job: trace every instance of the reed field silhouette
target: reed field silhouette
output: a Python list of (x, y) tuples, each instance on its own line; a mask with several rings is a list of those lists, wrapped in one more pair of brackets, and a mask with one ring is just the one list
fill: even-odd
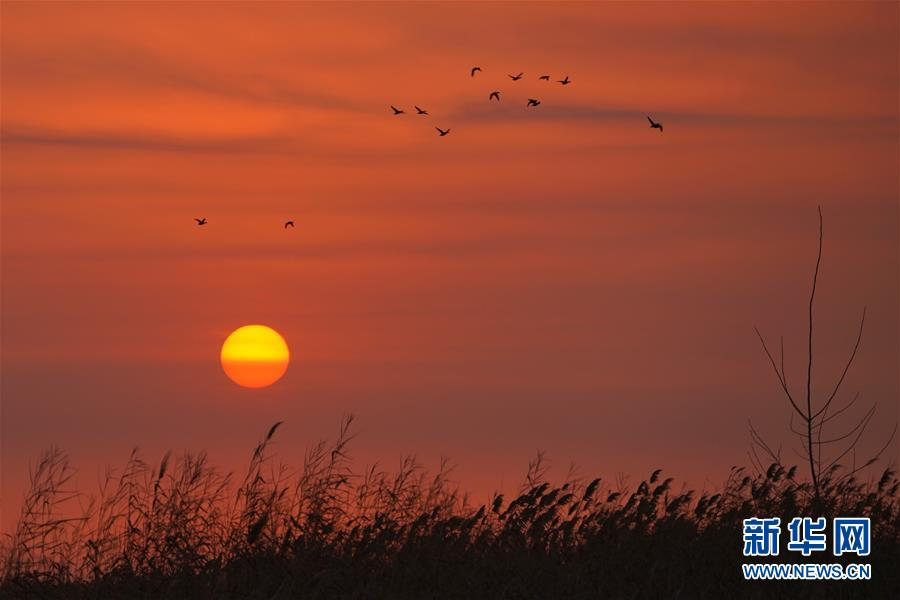
[[(353, 436), (351, 416), (342, 423), (337, 439), (313, 446), (296, 469), (279, 462), (273, 447), (280, 424), (273, 425), (252, 452), (245, 475), (237, 479), (209, 464), (205, 454), (165, 455), (158, 464), (148, 464), (134, 451), (120, 470), (109, 470), (98, 495), (92, 499), (68, 489), (75, 472), (62, 451), (51, 448), (35, 466), (16, 530), (4, 542), (0, 596), (17, 598), (552, 598), (895, 597), (900, 585), (900, 504), (896, 472), (889, 467), (876, 479), (863, 482), (836, 465), (821, 475), (819, 495), (791, 469), (776, 463), (760, 474), (735, 467), (719, 492), (697, 494), (656, 471), (635, 486), (571, 477), (557, 484), (544, 480), (546, 468), (541, 456), (530, 463), (519, 495), (511, 499), (498, 495), (484, 505), (474, 505), (451, 480), (448, 462), (430, 474), (411, 456), (392, 474), (373, 466), (360, 473), (354, 472), (348, 446)], [(741, 519), (762, 515), (797, 516), (869, 516), (872, 520), (871, 581), (742, 581)], [(853, 562), (829, 556), (824, 562)]]

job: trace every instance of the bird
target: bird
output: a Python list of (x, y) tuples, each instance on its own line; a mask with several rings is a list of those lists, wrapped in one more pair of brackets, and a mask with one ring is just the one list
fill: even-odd
[(286, 230), (289, 226), (293, 228), (295, 225), (293, 220), (289, 220), (284, 223), (284, 227)]
[(405, 113), (405, 111), (397, 108), (392, 105), (391, 104), (391, 108), (393, 111), (394, 115), (406, 114)]
[(443, 130), (438, 127), (435, 127), (435, 129), (439, 132), (439, 136), (442, 137), (447, 135), (450, 131), (450, 129)]
[(479, 72), (483, 70), (478, 66), (473, 66), (470, 72), (470, 76), (473, 77), (474, 77), (476, 72)]
[(428, 115), (429, 113), (425, 110), (417, 106), (414, 106), (414, 107), (419, 115)]
[(521, 73), (521, 72), (517, 75), (508, 75), (513, 81), (517, 81), (523, 77), (524, 73)]
[(528, 107), (532, 106), (535, 107), (541, 104), (540, 100), (534, 99), (528, 99), (526, 107), (527, 106)]
[(563, 85), (567, 85), (572, 82), (571, 81), (568, 77), (568, 75), (566, 75), (564, 79), (557, 81)]
[(500, 100), (500, 92), (498, 91), (493, 91), (489, 96), (489, 100), (494, 99), (498, 101)]
[(541, 75), (539, 78), (539, 80), (544, 80), (549, 81), (550, 79), (550, 75)]
[(196, 221), (198, 226), (201, 226), (207, 224), (207, 220), (204, 216), (203, 218), (194, 218), (195, 222)]
[(653, 121), (648, 115), (647, 118), (650, 123), (650, 127), (653, 128), (659, 129), (662, 134), (663, 131), (663, 126), (661, 123)]

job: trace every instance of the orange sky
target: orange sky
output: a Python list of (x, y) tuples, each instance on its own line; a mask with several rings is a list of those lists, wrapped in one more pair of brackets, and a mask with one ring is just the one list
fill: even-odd
[[(723, 480), (730, 466), (746, 462), (748, 417), (786, 443), (786, 410), (752, 329), (785, 336), (795, 383), (801, 379), (805, 301), (815, 254), (815, 205), (824, 205), (826, 244), (820, 291), (818, 390), (831, 385), (864, 304), (870, 310), (862, 350), (845, 388), (881, 405), (873, 438), (886, 435), (898, 414), (898, 4), (468, 4), (2, 3), (2, 495), (5, 528), (22, 492), (28, 461), (50, 444), (62, 445), (81, 469), (80, 486), (92, 487), (100, 464), (122, 462), (136, 443), (154, 461), (167, 448), (207, 449), (222, 466), (237, 467), (269, 424), (284, 419), (279, 450), (292, 463), (317, 438), (335, 433), (340, 415), (355, 412), (361, 430), (354, 456), (391, 467), (407, 452), (433, 467), (444, 454), (458, 462), (457, 479), (478, 492), (515, 487), (535, 450), (546, 450), (560, 472), (574, 459), (585, 473), (641, 475), (656, 466), (698, 485)], [(220, 345), (230, 331), (247, 323), (266, 323), (286, 336), (294, 362), (281, 382), (262, 391), (237, 388), (217, 365)], [(432, 116), (391, 116), (388, 105), (426, 107)], [(542, 72), (574, 80), (568, 87), (536, 81)], [(665, 123), (664, 134), (647, 128), (646, 113)], [(524, 110), (527, 97), (541, 98), (540, 108)], [(504, 91), (500, 104), (486, 100), (493, 89)], [(514, 84), (505, 73), (527, 72)], [(440, 139), (433, 126), (452, 128)]]

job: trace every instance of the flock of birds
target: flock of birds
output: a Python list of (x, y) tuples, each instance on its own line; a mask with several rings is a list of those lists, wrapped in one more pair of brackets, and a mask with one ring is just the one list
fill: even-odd
[[(495, 101), (499, 102), (501, 99), (501, 90), (492, 90), (488, 96), (488, 102)], [(650, 128), (657, 129), (662, 133), (663, 127), (662, 123), (655, 121), (648, 115), (647, 118), (650, 124)], [(541, 105), (541, 100), (534, 98), (528, 98), (526, 104), (526, 108), (533, 108)], [(392, 111), (394, 116), (404, 115), (407, 111), (393, 105), (389, 105)], [(506, 74), (514, 82), (521, 80), (525, 75), (524, 71), (517, 74)], [(439, 127), (435, 127), (439, 137), (446, 137), (450, 132), (450, 128), (443, 129)], [(429, 112), (421, 107), (413, 105), (417, 115), (429, 116)], [(473, 66), (470, 70), (470, 77), (474, 77), (479, 73), (483, 71), (480, 66)], [(563, 86), (568, 86), (572, 81), (567, 74), (563, 79), (556, 81)], [(207, 218), (194, 218), (198, 226), (202, 226), (207, 224)], [(551, 76), (546, 74), (538, 76), (538, 80), (549, 82), (551, 81)], [(287, 220), (283, 226), (285, 230), (289, 227), (293, 228), (295, 225), (293, 220)]]
[[(489, 93), (488, 100), (500, 102), (501, 98), (501, 90), (494, 90)], [(526, 104), (526, 108), (537, 107), (541, 105), (541, 100), (534, 98), (528, 98)], [(650, 116), (647, 116), (651, 128), (663, 131), (663, 125), (659, 122), (654, 121)], [(405, 110), (394, 105), (390, 105), (393, 115), (396, 116), (407, 114)], [(524, 71), (517, 74), (506, 74), (513, 82), (521, 80), (525, 75)], [(449, 134), (451, 128), (443, 129), (439, 127), (434, 127), (440, 138)], [(483, 71), (480, 66), (473, 66), (470, 70), (470, 77), (475, 77), (476, 74)], [(567, 74), (563, 79), (556, 81), (561, 85), (566, 86), (573, 82)], [(416, 105), (413, 105), (417, 115), (429, 115), (428, 111)], [(552, 76), (545, 74), (538, 76), (538, 80), (550, 82)]]
[[(493, 90), (488, 96), (488, 101), (495, 101), (499, 102), (501, 98), (501, 90)], [(526, 108), (539, 106), (542, 102), (538, 99), (532, 98), (527, 98)], [(389, 105), (392, 111), (394, 116), (404, 115), (407, 111), (393, 105)], [(434, 127), (440, 138), (449, 134), (451, 128), (443, 129), (439, 127)], [(525, 73), (521, 72), (514, 75), (510, 74), (506, 75), (513, 81), (519, 81), (524, 77)], [(478, 66), (473, 66), (470, 71), (470, 77), (474, 77), (477, 73), (482, 72), (482, 68)], [(415, 105), (414, 106), (417, 115), (429, 115), (428, 111)], [(556, 81), (564, 86), (568, 85), (572, 82), (567, 74), (562, 80)], [(541, 75), (537, 79), (549, 82), (551, 78), (550, 75)]]

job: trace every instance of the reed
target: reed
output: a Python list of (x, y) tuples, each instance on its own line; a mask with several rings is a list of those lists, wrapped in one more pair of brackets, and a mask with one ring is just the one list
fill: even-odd
[[(520, 494), (508, 502), (498, 494), (486, 505), (474, 505), (451, 480), (452, 466), (443, 460), (436, 473), (429, 473), (412, 457), (404, 458), (394, 473), (375, 465), (355, 473), (349, 451), (352, 417), (343, 421), (335, 440), (312, 445), (298, 469), (279, 463), (272, 447), (281, 424), (274, 424), (253, 450), (242, 478), (210, 466), (205, 453), (163, 456), (158, 465), (147, 464), (135, 451), (120, 469), (109, 470), (97, 493), (90, 497), (70, 489), (74, 471), (63, 452), (52, 447), (34, 467), (17, 528), (3, 541), (0, 595), (7, 597), (64, 598), (469, 598), (721, 597), (840, 596), (878, 597), (900, 585), (895, 567), (900, 557), (900, 482), (890, 467), (872, 482), (845, 476), (838, 464), (822, 474), (817, 485), (797, 479), (797, 469), (774, 464), (762, 473), (734, 467), (720, 491), (699, 493), (678, 487), (658, 469), (634, 488), (621, 481), (611, 488), (599, 477), (584, 483), (572, 470), (564, 482), (546, 481), (546, 463), (541, 455), (529, 464)], [(740, 577), (741, 520), (753, 516), (817, 516), (869, 516), (873, 523), (873, 580), (866, 582), (745, 583)]]

